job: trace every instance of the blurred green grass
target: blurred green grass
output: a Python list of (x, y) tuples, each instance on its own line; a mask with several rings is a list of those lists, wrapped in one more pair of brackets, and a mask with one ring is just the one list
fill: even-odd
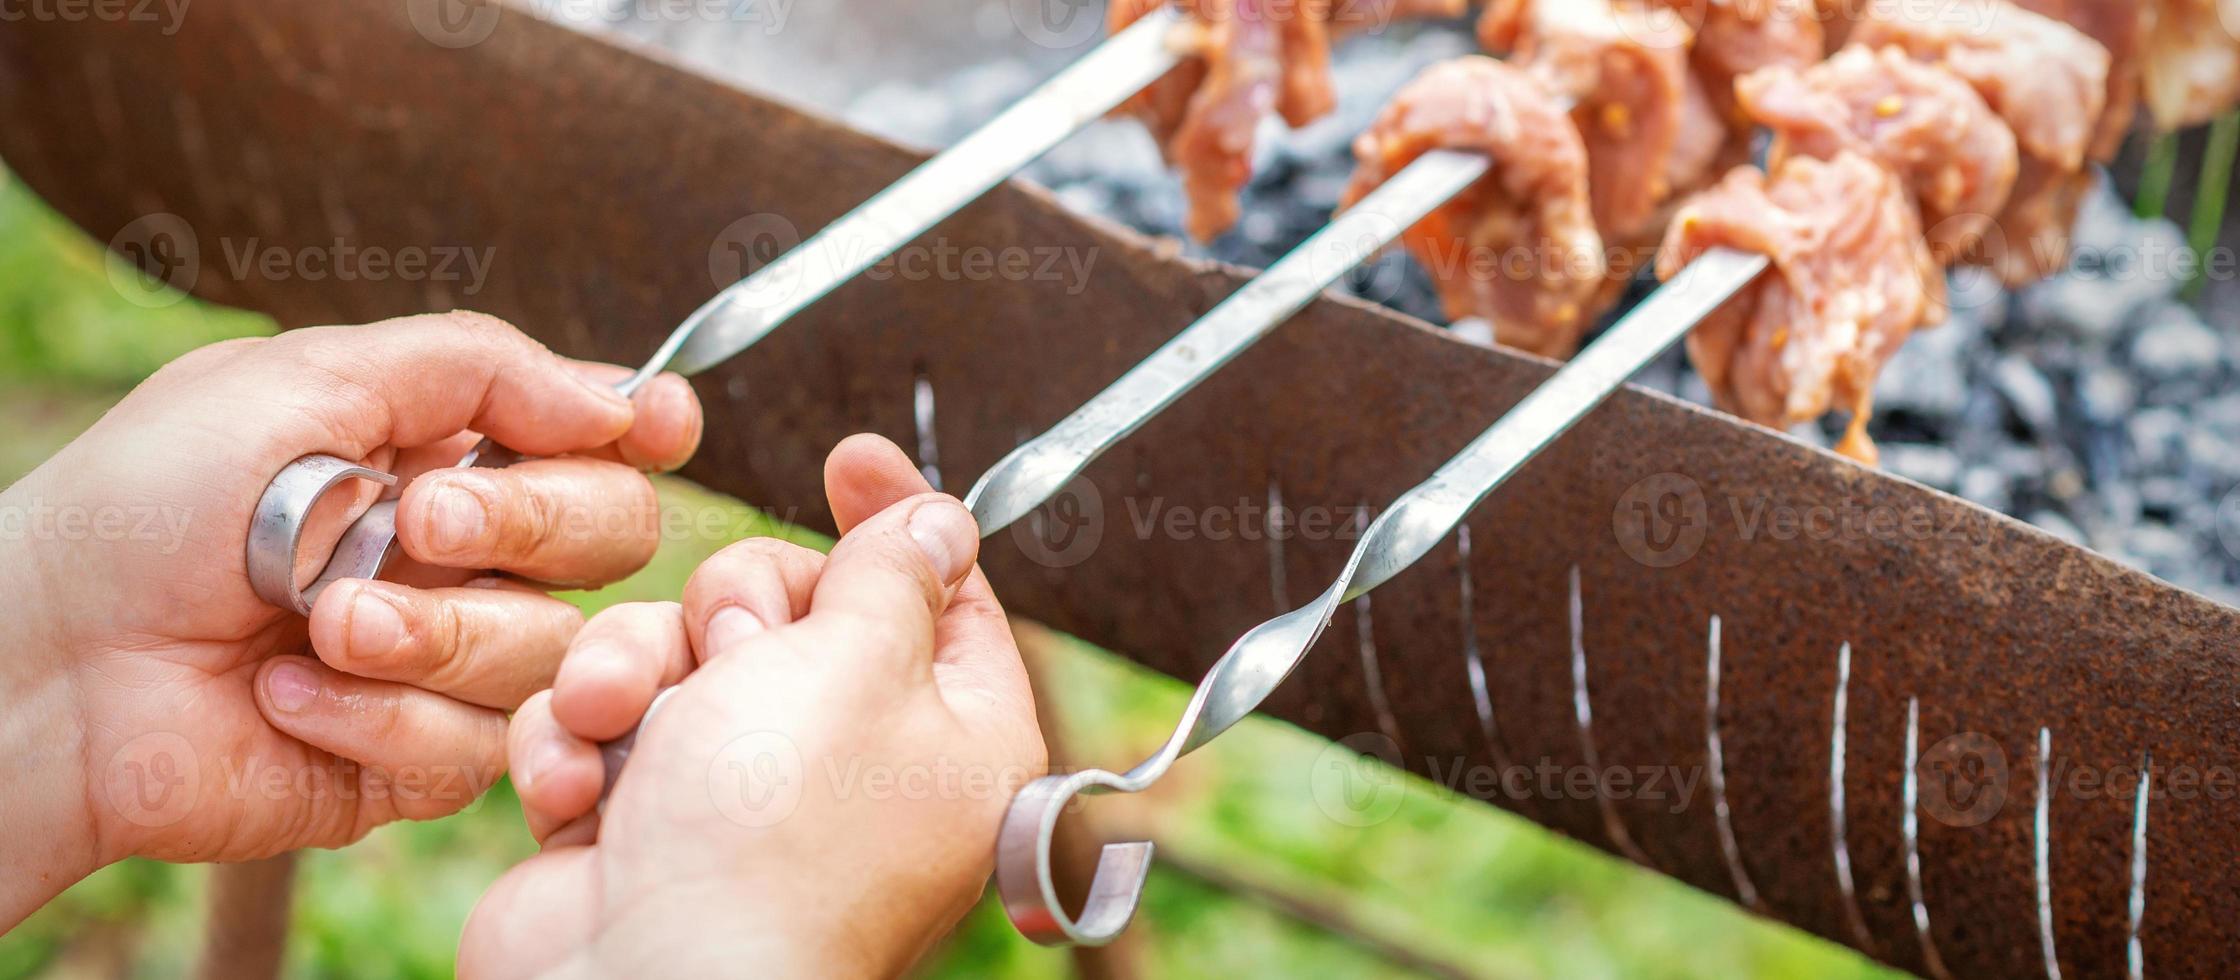
[[(1187, 762), (1170, 782), (1145, 798), (1099, 800), (1123, 827), (1155, 833), (1169, 862), (1156, 872), (1129, 953), (1142, 976), (1416, 976), (1385, 949), (1399, 948), (1472, 975), (1510, 977), (1864, 977), (1888, 974), (1846, 950), (1748, 916), (1733, 906), (1412, 778), (1393, 818), (1358, 830), (1321, 815), (1309, 779), (1327, 744), (1279, 723), (1252, 720)], [(0, 411), (18, 423), (0, 449), (0, 482), (20, 478), (161, 363), (204, 343), (271, 330), (263, 319), (186, 300), (154, 309), (131, 303), (110, 286), (110, 259), (0, 171)], [(460, 927), (480, 892), (506, 867), (533, 851), (509, 785), (503, 784), (465, 813), (441, 821), (385, 827), (350, 849), (309, 853), (302, 862), (288, 964), (293, 976), (448, 977)], [(0, 976), (177, 976), (190, 971), (199, 940), (205, 869), (132, 861), (100, 871), (0, 940)], [(1187, 695), (1186, 686), (1080, 644), (1033, 631), (1071, 752), (1108, 765), (1136, 759), (1162, 736)], [(1066, 976), (1070, 957), (1019, 940), (991, 898), (920, 971), (938, 979)], [(642, 574), (598, 593), (573, 596), (588, 611), (626, 600), (674, 597), (688, 572), (729, 537), (671, 539)], [(682, 481), (662, 482), (665, 506), (722, 511), (739, 535), (779, 533), (817, 541)], [(1352, 939), (1291, 913), (1293, 907), (1320, 909), (1346, 922)], [(1251, 885), (1252, 895), (1226, 890), (1214, 878)]]

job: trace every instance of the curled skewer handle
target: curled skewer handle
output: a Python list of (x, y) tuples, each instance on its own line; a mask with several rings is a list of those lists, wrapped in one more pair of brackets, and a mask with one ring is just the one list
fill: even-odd
[[(302, 534), (315, 505), (328, 494), (352, 479), (365, 479), (395, 488), (397, 477), (329, 455), (313, 454), (292, 461), (267, 485), (253, 511), (245, 558), (250, 586), (258, 596), (273, 605), (308, 617), (320, 591), (337, 580), (377, 578), (396, 548), (395, 499), (378, 500), (347, 527), (309, 585), (297, 586)], [(523, 457), (485, 438), (455, 465), (466, 467), (502, 467), (520, 461)]]
[(1041, 945), (1102, 946), (1117, 937), (1133, 919), (1148, 877), (1154, 852), (1153, 842), (1139, 841), (1103, 845), (1088, 894), (1078, 918), (1066, 913), (1056, 887), (1051, 860), (1057, 821), (1074, 797), (1084, 792), (1110, 791), (1135, 792), (1150, 782), (1095, 769), (1038, 778), (1022, 789), (1010, 805), (998, 836), (997, 887), (1010, 920), (1022, 935)]
[(314, 454), (293, 461), (266, 486), (253, 510), (246, 548), (247, 575), (253, 591), (270, 604), (308, 616), (319, 591), (339, 578), (370, 578), (378, 574), (387, 560), (394, 537), (394, 503), (385, 501), (377, 503), (347, 529), (332, 554), (310, 585), (298, 587), (296, 576), (297, 554), (304, 526), (315, 504), (336, 488), (355, 479), (395, 486), (395, 476), (328, 455)]
[[(346, 529), (309, 586), (297, 586), (302, 532), (316, 503), (351, 479), (370, 480), (394, 489), (396, 476), (329, 455), (313, 454), (295, 459), (272, 479), (254, 506), (244, 559), (252, 591), (270, 604), (308, 617), (320, 591), (336, 580), (377, 578), (395, 549), (395, 499), (378, 500)], [(458, 467), (501, 468), (522, 461), (526, 457), (485, 437), (454, 465)], [(626, 400), (665, 366), (673, 349), (666, 347), (648, 364), (614, 387)]]

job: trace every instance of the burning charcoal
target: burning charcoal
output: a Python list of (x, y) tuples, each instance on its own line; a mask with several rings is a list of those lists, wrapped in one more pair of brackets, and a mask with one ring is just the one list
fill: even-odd
[(2177, 411), (2167, 408), (2152, 408), (2141, 411), (2130, 420), (2128, 432), (2138, 467), (2152, 471), (2169, 471), (2174, 469), (2182, 454), (2186, 430), (2189, 424)]
[(1994, 372), (1994, 379), (2006, 402), (2017, 418), (2042, 437), (2050, 437), (2058, 426), (2056, 398), (2052, 385), (2034, 364), (2020, 356), (2010, 354), (2000, 359)]
[(2130, 413), (2137, 403), (2137, 387), (2127, 373), (2111, 367), (2101, 366), (2091, 369), (2081, 380), (2078, 386), (2079, 405), (2090, 420), (2105, 424), (2117, 424)]
[(1950, 492), (1958, 488), (1961, 461), (1957, 454), (1941, 446), (1913, 444), (1884, 444), (1881, 463), (1885, 469), (1925, 485)]
[(1981, 327), (1971, 320), (1958, 316), (1944, 325), (1920, 332), (1897, 352), (1876, 383), (1875, 404), (1885, 413), (1909, 412), (1948, 421), (1960, 415), (1972, 386), (1966, 374), (1966, 352), (1981, 341)]
[(2143, 317), (2143, 325), (2130, 347), (2131, 361), (2150, 377), (2170, 378), (2193, 377), (2216, 373), (2220, 369), (2224, 354), (2222, 341), (2191, 308), (2180, 303), (2165, 302)]

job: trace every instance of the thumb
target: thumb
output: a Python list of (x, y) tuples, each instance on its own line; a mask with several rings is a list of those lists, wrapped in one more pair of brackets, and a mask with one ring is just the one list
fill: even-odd
[(869, 655), (916, 664), (929, 664), (934, 650), (935, 626), (953, 589), (974, 569), (979, 541), (978, 527), (960, 501), (943, 494), (928, 493), (902, 500), (860, 524), (836, 544), (812, 595), (808, 620), (839, 624), (853, 636), (863, 637)]
[(568, 958), (584, 953), (581, 947), (599, 934), (601, 925), (594, 904), (598, 899), (597, 851), (589, 846), (544, 851), (508, 871), (478, 900), (463, 929), (458, 950), (457, 977), (472, 978), (549, 975), (558, 971)]

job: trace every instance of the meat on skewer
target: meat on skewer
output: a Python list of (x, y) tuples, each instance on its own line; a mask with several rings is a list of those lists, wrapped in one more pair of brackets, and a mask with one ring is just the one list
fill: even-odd
[(1507, 346), (1552, 356), (1568, 355), (1590, 322), (1587, 306), (1605, 276), (1605, 260), (1589, 197), (1587, 154), (1565, 104), (1526, 71), (1486, 57), (1469, 56), (1433, 66), (1402, 90), (1354, 145), (1358, 166), (1343, 200), (1349, 207), (1424, 153), (1438, 148), (1485, 152), (1494, 162), (1493, 171), (1403, 234), (1402, 241), (1434, 278), (1450, 320), (1481, 317), (1492, 323), (1496, 340)]
[(1813, 0), (1648, 0), (1693, 27), (1694, 38), (1690, 59), (1711, 102), (1733, 131), (1735, 154), (1729, 162), (1739, 162), (1747, 149), (1749, 124), (1740, 111), (1733, 92), (1736, 79), (1766, 68), (1784, 66), (1801, 70), (1821, 60), (1827, 52), (1823, 19)]
[(1898, 175), (1916, 203), (1933, 254), (1942, 266), (1954, 263), (1973, 247), (2008, 201), (2017, 180), (2018, 150), (2015, 136), (1970, 85), (1945, 69), (1914, 61), (1895, 48), (1873, 50), (1855, 44), (1802, 73), (1782, 65), (1750, 74), (1737, 83), (1738, 98), (1745, 113), (1774, 134), (1769, 163), (1776, 168), (1792, 154), (1828, 160), (1847, 150), (1875, 160)]
[(2009, 285), (2027, 284), (2053, 274), (2067, 263), (2070, 228), (2092, 177), (2086, 170), (2105, 108), (2110, 57), (2106, 49), (2074, 28), (2002, 0), (1945, 0), (1931, 8), (1910, 0), (1875, 0), (1849, 34), (1854, 45), (1898, 48), (1915, 58), (1944, 68), (1971, 84), (2013, 132), (2021, 155), (2015, 189), (1996, 223), (2000, 234), (1984, 238), (1976, 261), (1992, 266)]
[(1878, 456), (1865, 430), (1877, 374), (1914, 330), (1940, 316), (1944, 305), (1942, 276), (1930, 254), (1905, 187), (1896, 176), (1866, 157), (1844, 150), (1828, 160), (1793, 155), (1768, 174), (1745, 166), (1681, 206), (1658, 259), (1658, 275), (1668, 279), (1705, 250), (1720, 246), (1768, 255), (1774, 270), (1702, 322), (1688, 337), (1689, 354), (1722, 408), (1749, 420), (1781, 429), (1816, 418), (1839, 406), (1852, 410), (1850, 427), (1838, 451), (1872, 464)]
[[(1607, 241), (1627, 241), (1653, 232), (1652, 224), (1678, 176), (1692, 178), (1711, 164), (1703, 144), (1715, 154), (1723, 136), (1688, 68), (1692, 33), (1678, 21), (1637, 6), (1605, 0), (1493, 0), (1478, 24), (1480, 40), (1488, 50), (1507, 54), (1573, 108), (1571, 114), (1588, 153), (1591, 198), (1598, 229)], [(1713, 128), (1707, 140), (1700, 129), (1707, 124)], [(1683, 130), (1692, 125), (1699, 129), (1683, 138)]]
[[(1249, 182), (1256, 134), (1263, 119), (1273, 112), (1296, 128), (1328, 114), (1337, 104), (1329, 66), (1332, 32), (1381, 27), (1343, 0), (1172, 0), (1189, 14), (1193, 32), (1188, 42), (1194, 56), (1125, 104), (1121, 110), (1141, 117), (1181, 175), (1188, 201), (1187, 233), (1206, 242), (1229, 230), (1240, 216), (1239, 192)], [(1116, 33), (1170, 0), (1113, 0), (1107, 10), (1109, 27)], [(1404, 0), (1390, 11), (1393, 16), (1460, 15), (1464, 0)]]
[(2144, 99), (2156, 124), (2165, 131), (2206, 123), (2240, 102), (2240, 5), (2228, 0), (2151, 0), (2137, 5), (2144, 10), (2146, 24), (2141, 64)]
[(2016, 0), (2024, 9), (2071, 25), (2101, 45), (2110, 55), (2104, 110), (2091, 146), (2090, 157), (2097, 162), (2110, 162), (2119, 154), (2136, 118), (2141, 92), (2142, 70), (2142, 46), (2150, 0)]

